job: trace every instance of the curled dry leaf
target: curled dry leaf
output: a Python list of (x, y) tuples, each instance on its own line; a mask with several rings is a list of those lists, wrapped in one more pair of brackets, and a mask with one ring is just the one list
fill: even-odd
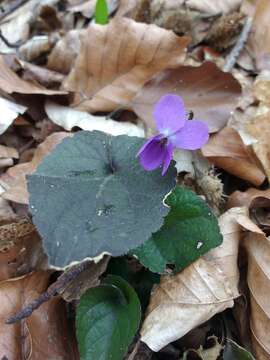
[(38, 85), (30, 82), (25, 81), (18, 77), (16, 73), (11, 70), (5, 62), (2, 56), (0, 56), (0, 89), (7, 93), (12, 93), (33, 94), (56, 95), (66, 94), (66, 92), (64, 91), (53, 90), (49, 90)]
[(258, 360), (268, 360), (270, 357), (270, 339), (269, 335), (270, 331), (270, 305), (269, 301), (270, 285), (270, 241), (262, 234), (249, 233), (245, 239), (245, 244), (248, 254), (248, 285), (250, 292), (251, 314), (250, 324), (252, 339), (253, 349)]
[(118, 18), (105, 25), (90, 25), (81, 38), (81, 48), (73, 69), (64, 83), (64, 89), (78, 93), (76, 101), (80, 101), (78, 108), (82, 110), (93, 111), (110, 111), (120, 106), (128, 106), (130, 102), (146, 82), (154, 75), (167, 68), (174, 68), (183, 62), (186, 48), (189, 42), (189, 38), (176, 36), (172, 31), (162, 29), (154, 25), (139, 23), (127, 18)]
[(14, 216), (7, 218), (0, 218), (0, 281), (6, 280), (18, 276), (26, 274), (34, 269), (44, 269), (47, 264), (47, 258), (43, 251), (41, 240), (33, 224), (28, 219)]
[(63, 302), (58, 296), (45, 303), (28, 318), (13, 325), (5, 325), (7, 318), (20, 310), (46, 290), (49, 284), (50, 273), (46, 272), (34, 272), (22, 277), (0, 282), (0, 299), (1, 303), (0, 318), (0, 355), (3, 360), (5, 358), (10, 360), (27, 359), (36, 360), (43, 359), (75, 360), (79, 359), (74, 341), (74, 334), (69, 330), (73, 327), (68, 322), (65, 307)]
[(246, 206), (249, 210), (250, 217), (254, 223), (258, 225), (265, 232), (269, 233), (270, 229), (270, 218), (269, 214), (270, 206), (270, 189), (264, 190), (260, 190), (253, 188), (251, 188), (244, 192), (236, 191), (230, 195), (227, 204), (227, 208), (230, 208), (240, 206)]
[(36, 150), (32, 160), (29, 162), (16, 165), (8, 169), (6, 173), (0, 176), (0, 182), (1, 186), (5, 189), (5, 192), (1, 195), (4, 199), (24, 204), (28, 204), (28, 193), (26, 183), (26, 176), (34, 172), (37, 167), (44, 157), (48, 155), (58, 143), (59, 143), (66, 137), (72, 135), (65, 132), (59, 132), (48, 136), (44, 142), (38, 146)]
[(270, 9), (270, 2), (267, 0), (257, 0), (256, 3), (256, 7), (254, 16), (253, 21), (253, 25), (252, 29), (247, 46), (252, 53), (255, 59), (257, 70), (263, 70), (265, 69), (270, 70), (270, 29), (269, 25)]
[(210, 0), (187, 0), (186, 2), (186, 6), (197, 11), (206, 13), (210, 15), (226, 14), (236, 10), (240, 7), (242, 1), (240, 0), (214, 0), (216, 1)]
[(132, 136), (144, 137), (144, 130), (140, 127), (134, 124), (127, 122), (119, 122), (112, 120), (99, 116), (95, 116), (86, 112), (75, 110), (69, 107), (59, 105), (50, 101), (48, 101), (45, 106), (45, 109), (48, 116), (53, 122), (67, 130), (70, 130), (75, 127), (90, 131), (97, 130), (105, 132), (115, 136), (124, 134)]
[(247, 129), (250, 134), (258, 140), (258, 141), (252, 144), (254, 151), (261, 163), (269, 180), (270, 180), (270, 145), (269, 141), (270, 133), (270, 110), (265, 114), (261, 115), (257, 117), (251, 122), (247, 125)]
[[(6, 130), (18, 116), (19, 114), (23, 114), (26, 110), (27, 108), (23, 106), (10, 101), (1, 97), (0, 98), (0, 111), (1, 115), (0, 124), (0, 134), (3, 134)], [(1, 61), (0, 59), (0, 63), (1, 65)], [(1, 80), (0, 78), (0, 82), (1, 84)], [(0, 76), (1, 78), (1, 73)]]
[(238, 132), (232, 128), (226, 127), (218, 133), (213, 135), (208, 142), (202, 149), (202, 153), (208, 160), (229, 173), (248, 181), (257, 186), (263, 183), (265, 179), (265, 175), (252, 152), (244, 144)]
[(19, 48), (19, 55), (22, 60), (31, 61), (32, 61), (36, 59), (40, 56), (49, 52), (52, 48), (56, 42), (56, 37), (54, 36), (41, 35), (39, 36), (35, 36), (33, 37), (25, 43)]
[(80, 37), (86, 30), (71, 30), (60, 40), (59, 40), (49, 56), (47, 65), (48, 69), (56, 71), (64, 74), (68, 74), (71, 69), (75, 59), (79, 52), (80, 46)]
[(158, 351), (171, 342), (180, 338), (197, 326), (210, 319), (213, 315), (233, 306), (235, 298), (239, 296), (238, 289), (238, 285), (239, 275), (237, 262), (239, 241), (242, 233), (242, 227), (251, 231), (262, 233), (260, 229), (248, 218), (246, 209), (242, 208), (233, 208), (222, 215), (219, 220), (220, 229), (224, 239), (222, 245), (216, 248), (190, 265), (181, 272), (174, 276), (162, 276), (160, 285), (153, 291), (145, 320), (142, 326), (141, 335), (141, 340), (147, 344), (153, 351)]
[(241, 94), (241, 87), (236, 79), (229, 73), (223, 73), (214, 63), (206, 62), (198, 67), (186, 66), (182, 66), (172, 70), (167, 70), (157, 75), (147, 83), (132, 102), (132, 107), (139, 117), (145, 121), (149, 127), (155, 128), (155, 123), (152, 114), (154, 104), (158, 101), (160, 97), (167, 93), (175, 93), (183, 98), (187, 109), (194, 111), (194, 118), (207, 122), (210, 132), (215, 132), (224, 127), (237, 104), (238, 98)]

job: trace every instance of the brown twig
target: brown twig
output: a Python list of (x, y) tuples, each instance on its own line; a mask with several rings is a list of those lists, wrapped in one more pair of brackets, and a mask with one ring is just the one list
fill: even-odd
[(227, 57), (225, 63), (223, 67), (223, 71), (227, 72), (231, 71), (235, 64), (239, 56), (241, 51), (243, 48), (246, 42), (252, 26), (252, 19), (251, 17), (247, 17), (241, 33), (236, 43), (231, 52)]
[(59, 292), (61, 290), (73, 280), (91, 264), (91, 260), (87, 260), (73, 266), (59, 277), (56, 282), (51, 285), (46, 291), (20, 311), (6, 320), (6, 324), (13, 324), (24, 319), (28, 317), (45, 302), (49, 301), (52, 297), (56, 296)]

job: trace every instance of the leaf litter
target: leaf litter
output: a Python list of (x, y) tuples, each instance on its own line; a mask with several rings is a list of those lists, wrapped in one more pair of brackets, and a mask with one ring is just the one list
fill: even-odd
[[(269, 329), (270, 255), (269, 135), (270, 131), (269, 2), (265, 0), (198, 1), (194, 0), (134, 0), (108, 1), (109, 23), (104, 25), (94, 23), (96, 1), (67, 0), (43, 1), (5, 1), (1, 2), (0, 27), (0, 135), (0, 296), (2, 303), (0, 314), (0, 358), (14, 360), (19, 358), (40, 359), (97, 359), (101, 350), (105, 351), (104, 359), (189, 359), (193, 358), (204, 359), (270, 359)], [(105, 133), (109, 136), (145, 137), (150, 138), (157, 135), (153, 114), (154, 105), (168, 92), (182, 97), (186, 106), (187, 115), (204, 122), (209, 127), (210, 141), (199, 151), (176, 150), (171, 167), (176, 163), (178, 185), (200, 196), (198, 203), (206, 202), (205, 209), (218, 216), (219, 229), (223, 237), (222, 245), (213, 244), (203, 252), (205, 234), (198, 238), (187, 237), (192, 257), (181, 243), (185, 238), (182, 227), (190, 221), (194, 227), (189, 234), (197, 234), (196, 222), (204, 221), (202, 216), (193, 219), (182, 201), (184, 215), (175, 212), (173, 226), (167, 216), (163, 227), (169, 226), (171, 234), (164, 232), (161, 244), (146, 248), (144, 261), (130, 250), (153, 235), (168, 209), (154, 205), (156, 213), (151, 224), (143, 212), (149, 205), (149, 197), (159, 196), (160, 172), (145, 177), (153, 181), (151, 186), (141, 186), (141, 173), (134, 170), (132, 178), (127, 169), (121, 173), (121, 185), (117, 191), (114, 181), (104, 184), (105, 201), (110, 191), (117, 194), (114, 204), (121, 200), (127, 224), (126, 229), (141, 225), (144, 238), (133, 239), (133, 248), (128, 246), (122, 251), (114, 240), (113, 230), (105, 230), (115, 213), (108, 209), (108, 217), (98, 216), (90, 220), (104, 230), (102, 242), (111, 245), (96, 253), (90, 240), (79, 248), (80, 257), (73, 256), (72, 244), (67, 247), (70, 230), (74, 231), (88, 209), (82, 191), (90, 175), (86, 173), (80, 184), (75, 176), (65, 202), (59, 198), (60, 192), (44, 191), (43, 179), (37, 184), (41, 194), (36, 204), (40, 218), (36, 222), (34, 210), (29, 207), (29, 178), (45, 166), (44, 171), (50, 171), (51, 162), (64, 138), (76, 138), (79, 130)], [(104, 314), (118, 316), (119, 324), (106, 322), (106, 342), (91, 347), (81, 333), (82, 322), (78, 315), (90, 299)], [(141, 219), (128, 212), (130, 198), (122, 194), (136, 190)], [(65, 204), (55, 227), (61, 236), (53, 229), (50, 237), (42, 230), (52, 221), (57, 204)], [(119, 165), (129, 159), (131, 169), (135, 166), (129, 149), (121, 146)], [(140, 294), (145, 294), (140, 327), (138, 300), (132, 287)], [(112, 256), (121, 280), (114, 278), (109, 284)], [(79, 169), (83, 161), (80, 151), (76, 160), (70, 158), (67, 163)], [(128, 335), (123, 330), (125, 313), (133, 326)], [(84, 228), (80, 225), (73, 235), (85, 237)], [(100, 149), (100, 175), (106, 166)], [(242, 301), (247, 305), (240, 312), (238, 303)], [(105, 328), (97, 322), (103, 337)], [(251, 32), (244, 27), (247, 21), (251, 26)], [(156, 269), (161, 275), (153, 274), (151, 270)], [(131, 312), (132, 305), (136, 303), (137, 309)], [(79, 208), (73, 212), (74, 202)], [(6, 324), (10, 318), (14, 325)], [(58, 170), (64, 164), (60, 160)]]

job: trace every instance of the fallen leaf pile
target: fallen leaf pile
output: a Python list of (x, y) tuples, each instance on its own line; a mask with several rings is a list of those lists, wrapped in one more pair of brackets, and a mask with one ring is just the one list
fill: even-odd
[[(137, 334), (126, 355), (125, 360), (233, 359), (249, 359), (270, 360), (270, 187), (270, 0), (107, 0), (109, 21), (106, 25), (96, 24), (94, 19), (96, 0), (11, 0), (2, 0), (0, 4), (0, 281), (0, 360), (43, 359), (72, 360), (80, 359), (75, 330), (75, 315), (80, 297), (90, 289), (105, 288), (104, 293), (95, 293), (106, 303), (102, 295), (119, 290), (113, 283), (109, 286), (106, 279), (121, 276), (133, 286), (142, 304), (143, 316)], [(113, 258), (103, 254), (87, 262), (80, 274), (75, 273), (83, 262), (69, 264), (65, 269), (50, 266), (39, 232), (32, 223), (27, 184), (29, 177), (58, 144), (81, 130), (92, 131), (97, 130), (112, 135), (124, 135), (142, 138), (157, 134), (152, 108), (162, 96), (172, 92), (183, 98), (187, 111), (208, 125), (211, 139), (197, 152), (178, 151), (174, 153), (179, 184), (194, 191), (205, 200), (218, 218), (223, 243), (175, 274), (173, 264), (168, 264), (164, 273), (155, 275), (141, 265), (138, 258), (131, 255)], [(49, 295), (39, 308), (33, 309), (20, 321), (10, 325), (7, 320), (45, 294)], [(245, 32), (246, 25), (250, 20), (252, 28)], [(76, 277), (69, 282), (69, 270)], [(142, 185), (141, 200), (146, 195)], [(81, 193), (78, 185), (74, 194)], [(246, 304), (240, 310), (241, 301)]]

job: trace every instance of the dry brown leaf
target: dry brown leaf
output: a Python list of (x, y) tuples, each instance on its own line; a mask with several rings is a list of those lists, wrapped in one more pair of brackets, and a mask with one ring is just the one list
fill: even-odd
[(18, 52), (21, 59), (27, 61), (32, 61), (38, 58), (38, 57), (47, 53), (52, 49), (55, 44), (57, 40), (55, 36), (39, 35), (41, 36), (35, 36), (30, 39), (19, 48), (19, 52)]
[(186, 2), (186, 6), (192, 9), (209, 14), (214, 15), (226, 13), (224, 14), (237, 10), (240, 6), (242, 1), (240, 0), (191, 0), (187, 0)]
[(256, 3), (256, 7), (253, 22), (252, 30), (250, 34), (249, 40), (247, 45), (249, 50), (252, 51), (256, 64), (257, 70), (263, 70), (265, 69), (270, 70), (270, 29), (269, 25), (270, 11), (270, 4), (269, 0), (258, 0)]
[(257, 162), (255, 157), (244, 144), (238, 132), (232, 128), (226, 127), (216, 134), (212, 136), (207, 144), (202, 149), (202, 153), (208, 160), (229, 173), (248, 181), (257, 186), (261, 185), (265, 179), (265, 175), (261, 168)]
[(250, 231), (261, 233), (263, 232), (249, 219), (245, 208), (232, 208), (220, 217), (219, 222), (220, 229), (223, 236), (223, 241), (222, 245), (214, 249), (204, 256), (200, 258), (175, 276), (162, 276), (160, 285), (153, 291), (145, 320), (142, 326), (141, 335), (141, 340), (147, 344), (152, 350), (157, 351), (171, 342), (182, 337), (191, 330), (209, 319), (213, 316), (229, 307), (233, 306), (235, 298), (239, 296), (238, 289), (239, 274), (237, 261), (238, 253), (238, 246), (242, 232), (242, 227)]
[(77, 55), (78, 55), (80, 47), (80, 35), (82, 35), (85, 30), (71, 30), (60, 40), (59, 40), (49, 56), (47, 65), (48, 69), (56, 71), (67, 75), (70, 71)]
[(263, 70), (256, 78), (256, 79), (253, 85), (253, 93), (256, 99), (258, 100), (269, 107), (270, 105), (270, 71), (268, 70)]
[(49, 118), (56, 124), (62, 127), (67, 130), (70, 130), (75, 127), (90, 131), (96, 130), (105, 132), (115, 136), (125, 134), (131, 136), (144, 137), (145, 133), (143, 128), (129, 122), (118, 122), (111, 119), (107, 119), (103, 116), (95, 116), (86, 112), (79, 111), (71, 108), (54, 103), (48, 100), (45, 105), (45, 110)]
[(258, 140), (256, 143), (252, 144), (254, 151), (261, 163), (269, 180), (270, 180), (270, 145), (269, 141), (270, 133), (270, 110), (265, 114), (261, 115), (257, 117), (251, 122), (247, 125), (247, 129), (250, 134)]
[(153, 128), (155, 128), (155, 123), (152, 114), (154, 104), (158, 101), (161, 96), (168, 93), (175, 93), (181, 96), (184, 100), (187, 109), (194, 111), (194, 117), (207, 123), (211, 132), (215, 132), (225, 126), (232, 112), (237, 104), (238, 98), (241, 94), (241, 88), (237, 80), (235, 80), (231, 74), (222, 72), (214, 63), (206, 62), (199, 67), (182, 66), (175, 69), (162, 72), (148, 82), (132, 102), (132, 106), (137, 115)]
[(23, 307), (27, 305), (47, 289), (49, 282), (50, 273), (46, 272), (35, 272), (22, 277), (0, 282), (0, 299), (1, 303), (0, 318), (0, 358), (9, 360), (28, 359), (35, 360), (46, 359), (69, 360), (75, 360), (79, 359), (74, 341), (74, 335), (71, 330), (72, 326), (68, 322), (65, 307), (63, 301), (57, 297), (45, 303), (28, 318), (13, 325), (5, 325), (7, 318), (19, 311)]
[(250, 326), (252, 335), (253, 350), (254, 350), (257, 360), (269, 360), (270, 356), (270, 305), (269, 301), (270, 285), (270, 241), (264, 235), (258, 234), (250, 234), (245, 237), (245, 244), (248, 254), (248, 284), (250, 292), (251, 312)]
[(26, 274), (33, 270), (45, 269), (47, 265), (47, 258), (43, 251), (41, 240), (33, 224), (28, 219), (14, 216), (7, 218), (8, 214), (5, 214), (5, 218), (0, 218), (0, 281), (6, 280), (18, 276)]
[(31, 174), (36, 168), (43, 159), (46, 156), (52, 151), (54, 147), (58, 144), (66, 137), (72, 135), (65, 132), (57, 132), (47, 137), (45, 141), (37, 147), (33, 159), (29, 162), (16, 165), (8, 169), (6, 173), (0, 176), (0, 182), (1, 186), (5, 189), (5, 192), (1, 195), (4, 199), (24, 204), (28, 204), (28, 195), (26, 183), (26, 175)]
[(177, 36), (172, 32), (155, 26), (137, 22), (126, 18), (117, 18), (105, 26), (95, 24), (90, 26), (81, 38), (81, 48), (73, 69), (65, 81), (64, 89), (77, 92), (77, 101), (81, 101), (77, 108), (88, 111), (110, 111), (120, 106), (128, 106), (130, 102), (147, 81), (157, 73), (167, 68), (174, 68), (183, 62), (186, 48), (190, 38)]
[(38, 85), (30, 82), (25, 81), (18, 77), (16, 73), (11, 70), (5, 62), (2, 56), (0, 56), (0, 89), (7, 93), (14, 93), (33, 94), (56, 95), (61, 95), (67, 93), (64, 91), (53, 90), (49, 90)]

